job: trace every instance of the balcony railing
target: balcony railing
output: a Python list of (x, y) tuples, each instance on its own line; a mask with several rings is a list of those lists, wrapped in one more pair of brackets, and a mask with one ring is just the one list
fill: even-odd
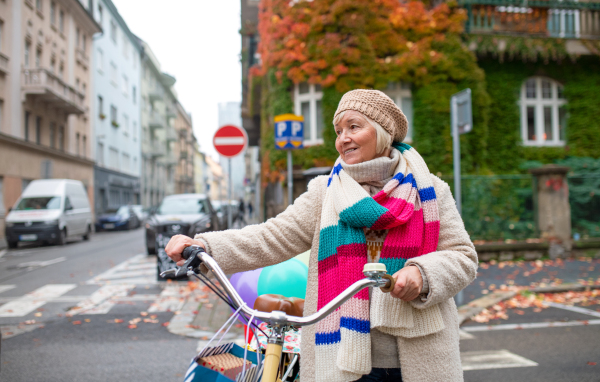
[(165, 156), (166, 151), (166, 147), (164, 142), (158, 141), (154, 141), (151, 146), (151, 152), (149, 153), (151, 157), (155, 157), (156, 158)]
[(57, 76), (48, 70), (40, 68), (34, 69), (24, 69), (22, 73), (22, 93), (26, 95), (37, 97), (57, 108), (65, 110), (69, 114), (85, 114), (86, 108), (84, 101), (84, 95), (72, 87), (67, 84)]
[(169, 126), (166, 130), (166, 137), (167, 141), (177, 141), (178, 139), (177, 133), (176, 132), (174, 128), (170, 127)]
[(156, 111), (154, 111), (150, 113), (149, 126), (154, 129), (163, 128), (165, 125), (165, 120), (161, 114)]
[(9, 58), (3, 54), (1, 52), (0, 55), (0, 73), (5, 74), (9, 73), (8, 72), (8, 64)]
[(468, 31), (472, 33), (489, 33), (522, 34), (545, 37), (571, 38), (600, 39), (600, 10), (580, 9), (560, 9), (504, 6), (484, 5), (478, 4), (469, 6)]

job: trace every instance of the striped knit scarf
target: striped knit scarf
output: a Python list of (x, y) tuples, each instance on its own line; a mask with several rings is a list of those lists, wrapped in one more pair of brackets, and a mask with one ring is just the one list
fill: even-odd
[[(363, 277), (362, 270), (367, 261), (367, 247), (363, 227), (378, 230), (389, 230), (384, 242), (379, 261), (385, 264), (389, 274), (393, 274), (402, 268), (408, 259), (435, 251), (438, 243), (439, 227), (439, 217), (436, 197), (429, 171), (424, 161), (414, 148), (404, 143), (394, 143), (394, 149), (400, 150), (400, 158), (393, 177), (380, 192), (372, 197), (352, 178), (343, 169), (340, 157), (336, 162), (329, 179), (325, 198), (322, 209), (318, 255), (318, 310), (323, 307), (350, 285)], [(316, 377), (318, 381), (344, 381), (355, 380), (371, 371), (371, 355), (369, 291), (365, 288), (316, 326)]]

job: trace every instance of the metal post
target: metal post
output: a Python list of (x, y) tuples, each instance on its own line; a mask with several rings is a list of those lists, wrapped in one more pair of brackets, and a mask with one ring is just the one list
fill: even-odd
[(291, 205), (293, 202), (293, 175), (292, 154), (292, 150), (287, 150), (287, 161), (288, 183), (288, 205)]
[(456, 98), (453, 97), (451, 103), (451, 109), (453, 144), (453, 158), (454, 180), (454, 196), (459, 214), (463, 215), (462, 214), (461, 191), (461, 173), (460, 164), (461, 160), (460, 155), (460, 135), (458, 129), (458, 118), (457, 105)]
[(232, 181), (231, 164), (232, 160), (230, 157), (228, 160), (229, 185), (228, 190), (228, 199), (226, 203), (227, 207), (228, 215), (228, 229), (232, 229), (232, 215), (231, 206), (230, 202), (232, 198)]

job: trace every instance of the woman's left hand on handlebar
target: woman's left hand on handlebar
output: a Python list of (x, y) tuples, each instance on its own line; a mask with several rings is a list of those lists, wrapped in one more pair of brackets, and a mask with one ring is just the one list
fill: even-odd
[(182, 258), (182, 253), (185, 248), (193, 245), (197, 245), (205, 249), (204, 245), (201, 241), (193, 239), (187, 236), (183, 235), (174, 235), (170, 240), (165, 248), (165, 251), (170, 258), (175, 262), (176, 262), (177, 266), (181, 266), (185, 263), (185, 259)]
[(423, 281), (421, 273), (418, 267), (414, 266), (406, 266), (393, 275), (396, 279), (396, 283), (393, 290), (390, 293), (392, 297), (399, 298), (404, 301), (411, 301), (418, 297), (421, 292), (423, 285)]

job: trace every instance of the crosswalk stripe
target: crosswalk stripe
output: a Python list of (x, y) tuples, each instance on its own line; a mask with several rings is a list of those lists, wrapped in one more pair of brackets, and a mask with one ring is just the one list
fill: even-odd
[(156, 284), (156, 258), (147, 256), (146, 254), (139, 254), (109, 269), (103, 273), (94, 277), (86, 282), (88, 285), (107, 284)]
[(600, 319), (595, 320), (584, 320), (568, 321), (564, 322), (562, 321), (533, 323), (515, 324), (493, 325), (483, 325), (462, 327), (462, 330), (469, 332), (495, 331), (500, 330), (509, 330), (532, 329), (539, 328), (562, 327), (596, 325), (600, 325)]
[(593, 310), (575, 306), (565, 305), (557, 303), (551, 302), (548, 305), (555, 308), (571, 311), (587, 315), (598, 317), (600, 317), (600, 312), (598, 312)]
[(4, 292), (15, 288), (15, 285), (0, 285), (0, 293), (2, 293)]
[(185, 301), (184, 293), (183, 291), (186, 286), (182, 286), (175, 283), (170, 283), (165, 286), (159, 297), (149, 308), (148, 312), (158, 312), (177, 311), (181, 310)]
[(26, 315), (45, 304), (47, 299), (60, 296), (68, 292), (76, 287), (76, 284), (48, 284), (29, 293), (24, 296), (23, 297), (5, 304), (0, 307), (0, 317), (21, 317)]
[(107, 314), (116, 302), (109, 300), (113, 297), (120, 296), (127, 296), (130, 291), (136, 286), (134, 285), (126, 285), (121, 284), (117, 285), (105, 285), (95, 292), (87, 299), (81, 302), (75, 307), (68, 311), (66, 315), (70, 316), (78, 314)]
[(523, 367), (538, 366), (538, 363), (535, 362), (513, 353), (507, 350), (493, 350), (491, 351), (483, 351), (461, 352), (461, 360), (462, 366), (464, 371), (473, 370), (479, 370), (504, 368)]

